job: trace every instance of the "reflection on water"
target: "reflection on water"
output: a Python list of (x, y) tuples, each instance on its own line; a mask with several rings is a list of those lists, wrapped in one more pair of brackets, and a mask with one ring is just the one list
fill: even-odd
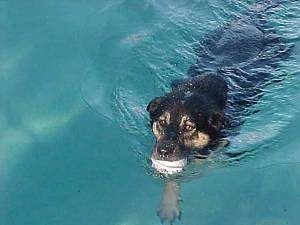
[[(13, 2), (0, 2), (1, 19), (0, 23), (3, 30), (1, 37), (0, 64), (0, 100), (1, 104), (0, 115), (0, 145), (1, 151), (0, 176), (2, 180), (5, 177), (9, 176), (10, 172), (23, 156), (40, 141), (47, 139), (55, 135), (76, 117), (80, 114), (84, 107), (81, 103), (76, 89), (80, 86), (78, 79), (81, 75), (78, 69), (85, 64), (80, 55), (76, 52), (77, 44), (75, 39), (72, 35), (73, 31), (59, 26), (55, 27), (56, 22), (52, 15), (41, 14), (40, 11), (52, 9), (54, 14), (59, 13), (59, 9), (50, 4), (39, 4), (39, 11), (34, 7), (29, 4), (18, 3), (15, 7)], [(74, 23), (74, 21), (64, 20), (60, 21), (61, 25), (69, 27), (70, 22)], [(74, 60), (78, 60), (75, 66), (73, 63)], [(73, 28), (79, 25), (75, 23)]]

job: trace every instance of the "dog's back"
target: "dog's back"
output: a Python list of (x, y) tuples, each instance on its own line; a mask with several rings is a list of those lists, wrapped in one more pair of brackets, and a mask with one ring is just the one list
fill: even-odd
[[(267, 66), (276, 67), (279, 61), (283, 59), (288, 53), (289, 48), (283, 44), (284, 42), (283, 38), (278, 36), (272, 28), (268, 26), (267, 19), (268, 15), (271, 13), (271, 9), (277, 6), (280, 1), (272, 0), (265, 0), (258, 3), (249, 10), (245, 16), (223, 26), (208, 34), (200, 43), (196, 51), (198, 57), (196, 63), (189, 68), (188, 73), (189, 76), (196, 76), (206, 71), (219, 72), (228, 69), (233, 69), (233, 68), (249, 72), (255, 68)], [(250, 74), (246, 78), (250, 79), (254, 76)]]
[(197, 51), (197, 62), (188, 69), (188, 77), (197, 77), (201, 76), (209, 71), (224, 78), (227, 82), (229, 91), (228, 98), (228, 111), (235, 119), (233, 126), (237, 125), (241, 123), (240, 117), (246, 108), (256, 103), (263, 94), (263, 90), (266, 85), (282, 79), (274, 76), (274, 71), (278, 66), (280, 62), (288, 57), (293, 46), (287, 44), (283, 38), (276, 34), (275, 30), (270, 28), (267, 22), (267, 18), (272, 11), (271, 9), (276, 7), (281, 1), (271, 0), (270, 1), (264, 0), (253, 6), (244, 17), (217, 29), (205, 37), (199, 44)]

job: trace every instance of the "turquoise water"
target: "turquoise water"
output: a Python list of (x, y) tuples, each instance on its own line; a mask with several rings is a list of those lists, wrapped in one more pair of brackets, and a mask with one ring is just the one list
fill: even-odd
[[(114, 225), (161, 224), (155, 214), (162, 193), (163, 183), (152, 171), (147, 160), (150, 155), (153, 138), (148, 126), (148, 118), (145, 108), (149, 100), (168, 91), (171, 80), (184, 77), (187, 69), (195, 61), (194, 46), (201, 37), (237, 16), (242, 16), (253, 1), (217, 0), (198, 0), (158, 1), (154, 0), (78, 1), (5, 1), (0, 2), (0, 223), (4, 225), (54, 225), (99, 224)], [(300, 3), (295, 1), (286, 3), (274, 10), (269, 21), (289, 42), (295, 44), (291, 57), (280, 65), (276, 73), (285, 75), (285, 80), (267, 87), (263, 98), (254, 108), (261, 111), (248, 117), (237, 136), (232, 137), (228, 151), (252, 150), (247, 157), (231, 166), (206, 168), (204, 173), (200, 168), (187, 168), (198, 175), (182, 183), (181, 194), (184, 201), (181, 206), (183, 212), (182, 219), (178, 224), (233, 225), (298, 225), (300, 217), (300, 141), (299, 137), (300, 123), (300, 63)]]

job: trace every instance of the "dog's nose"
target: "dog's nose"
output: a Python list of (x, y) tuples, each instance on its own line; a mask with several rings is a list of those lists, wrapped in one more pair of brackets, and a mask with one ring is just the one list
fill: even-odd
[(165, 149), (160, 149), (159, 151), (161, 156), (164, 156), (162, 157), (167, 156), (167, 152), (169, 152)]
[(172, 154), (175, 148), (175, 145), (173, 143), (167, 142), (166, 143), (162, 143), (158, 148), (158, 151), (161, 156), (165, 157), (169, 155), (171, 152)]

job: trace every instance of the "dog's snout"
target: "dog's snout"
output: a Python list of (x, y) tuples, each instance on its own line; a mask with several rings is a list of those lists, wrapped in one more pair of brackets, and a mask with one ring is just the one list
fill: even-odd
[(170, 134), (168, 135), (170, 140), (175, 140), (177, 137), (176, 133), (172, 131), (168, 133)]
[(173, 153), (176, 147), (176, 145), (174, 143), (170, 142), (162, 142), (164, 143), (160, 143), (157, 147), (157, 150), (159, 154), (163, 157), (167, 157), (168, 155)]

